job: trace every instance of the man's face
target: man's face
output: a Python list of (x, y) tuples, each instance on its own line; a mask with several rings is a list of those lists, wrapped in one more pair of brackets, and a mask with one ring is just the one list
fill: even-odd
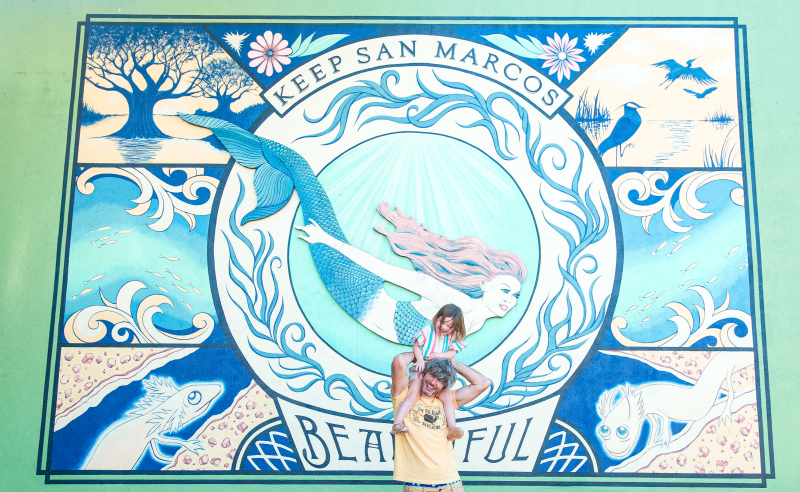
[(423, 377), (421, 393), (427, 397), (432, 397), (438, 394), (444, 387), (443, 383), (430, 374), (425, 374)]

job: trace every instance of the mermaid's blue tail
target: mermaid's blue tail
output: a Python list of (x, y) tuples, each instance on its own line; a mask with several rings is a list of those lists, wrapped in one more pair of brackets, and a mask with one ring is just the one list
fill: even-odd
[[(295, 188), (302, 204), (304, 219), (307, 225), (312, 218), (327, 233), (345, 243), (349, 244), (339, 224), (327, 195), (307, 162), (298, 154), (284, 145), (259, 137), (223, 120), (196, 115), (180, 114), (183, 119), (192, 124), (210, 129), (239, 164), (255, 170), (254, 183), (257, 200), (256, 208), (242, 218), (241, 224), (270, 216), (282, 208), (289, 200)], [(310, 244), (312, 259), (325, 286), (336, 301), (350, 316), (360, 321), (382, 289), (383, 279), (361, 267), (337, 251), (323, 244)]]

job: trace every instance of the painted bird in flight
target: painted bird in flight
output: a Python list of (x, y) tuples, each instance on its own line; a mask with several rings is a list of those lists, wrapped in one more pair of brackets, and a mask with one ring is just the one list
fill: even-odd
[(618, 119), (613, 128), (610, 135), (599, 145), (598, 150), (601, 157), (604, 153), (613, 148), (616, 148), (615, 157), (621, 157), (628, 146), (632, 146), (634, 144), (629, 144), (623, 148), (622, 145), (630, 139), (640, 127), (642, 120), (636, 109), (644, 109), (645, 108), (634, 102), (628, 102), (624, 104), (624, 115)]
[(687, 89), (684, 88), (684, 91), (695, 96), (696, 98), (700, 99), (704, 98), (712, 92), (718, 89), (716, 88), (719, 88), (715, 86), (707, 89), (701, 93), (700, 93)]
[(701, 85), (710, 85), (718, 82), (704, 71), (701, 67), (692, 67), (692, 63), (698, 58), (687, 60), (685, 67), (674, 60), (675, 59), (666, 60), (652, 65), (656, 67), (666, 69), (668, 72), (663, 82), (659, 86), (667, 82), (670, 83), (664, 88), (666, 89), (678, 79), (692, 80)]

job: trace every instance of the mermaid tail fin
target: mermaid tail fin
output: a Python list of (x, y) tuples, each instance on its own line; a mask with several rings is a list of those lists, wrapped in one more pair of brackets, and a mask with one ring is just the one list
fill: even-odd
[(250, 221), (268, 217), (281, 209), (290, 199), (295, 185), (286, 166), (273, 150), (275, 143), (257, 136), (233, 124), (217, 118), (179, 113), (180, 117), (189, 123), (210, 129), (221, 142), (237, 162), (243, 166), (256, 170), (254, 177), (254, 184), (257, 200), (256, 208), (242, 218), (241, 225)]

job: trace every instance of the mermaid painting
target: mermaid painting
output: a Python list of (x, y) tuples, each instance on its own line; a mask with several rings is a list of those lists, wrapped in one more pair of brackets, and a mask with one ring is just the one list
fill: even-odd
[(489, 248), (478, 238), (468, 237), (452, 240), (431, 231), (412, 217), (408, 217), (398, 208), (393, 211), (387, 203), (380, 203), (377, 211), (396, 228), (395, 232), (390, 232), (383, 228), (376, 228), (377, 232), (387, 237), (395, 254), (408, 258), (416, 269), (410, 270), (389, 264), (328, 234), (312, 218), (309, 225), (297, 228), (309, 234), (300, 238), (312, 244), (324, 244), (334, 249), (363, 268), (387, 281), (419, 295), (421, 299), (411, 302), (395, 301), (381, 288), (359, 322), (375, 333), (391, 341), (405, 345), (413, 345), (413, 335), (427, 325), (442, 305), (453, 304), (462, 308), (467, 336), (478, 331), (488, 318), (505, 316), (516, 304), (526, 273), (525, 265), (517, 255)]
[[(396, 227), (394, 232), (377, 228), (389, 241), (394, 252), (413, 261), (414, 270), (393, 266), (349, 244), (325, 191), (305, 159), (288, 147), (248, 132), (226, 121), (203, 116), (180, 114), (185, 121), (211, 130), (240, 165), (255, 170), (253, 181), (257, 201), (255, 209), (241, 219), (241, 224), (266, 218), (283, 208), (296, 190), (302, 205), (305, 226), (297, 227), (308, 235), (300, 237), (308, 242), (313, 262), (322, 281), (334, 300), (352, 317), (364, 326), (385, 339), (404, 345), (413, 345), (413, 335), (428, 325), (440, 306), (453, 303), (463, 309), (466, 335), (477, 332), (489, 318), (505, 316), (516, 304), (526, 273), (525, 264), (515, 254), (489, 248), (478, 238), (468, 237), (452, 240), (431, 231), (398, 209), (394, 210), (386, 203), (379, 204), (378, 212)], [(389, 282), (419, 295), (421, 299), (411, 302), (399, 302), (389, 296), (382, 285)]]

